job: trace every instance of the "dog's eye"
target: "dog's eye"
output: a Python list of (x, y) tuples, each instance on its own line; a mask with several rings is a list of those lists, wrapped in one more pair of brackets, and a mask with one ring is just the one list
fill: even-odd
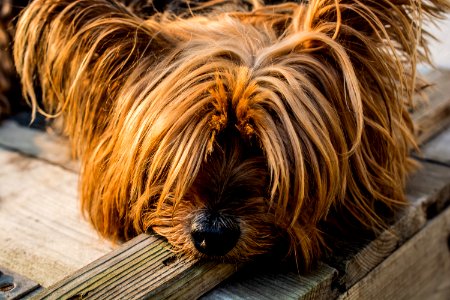
[(259, 186), (251, 186), (248, 185), (244, 186), (240, 186), (232, 187), (225, 192), (227, 193), (223, 195), (223, 201), (229, 203), (242, 203), (249, 199), (260, 197), (264, 197), (264, 191), (260, 189), (262, 188)]

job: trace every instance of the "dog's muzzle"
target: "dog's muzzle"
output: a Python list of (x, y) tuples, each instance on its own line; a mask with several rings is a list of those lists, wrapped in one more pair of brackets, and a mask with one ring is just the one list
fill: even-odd
[(220, 214), (220, 213), (205, 210), (198, 213), (193, 219), (191, 225), (191, 239), (197, 250), (202, 253), (209, 256), (222, 256), (226, 254), (236, 245), (241, 233), (238, 221), (233, 217)]

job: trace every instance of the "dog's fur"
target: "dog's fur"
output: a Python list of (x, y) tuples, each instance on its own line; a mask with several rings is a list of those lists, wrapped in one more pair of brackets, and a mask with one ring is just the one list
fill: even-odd
[[(377, 209), (394, 210), (406, 204), (403, 188), (411, 163), (407, 153), (414, 146), (413, 127), (408, 112), (416, 85), (416, 63), (427, 59), (426, 34), (421, 33), (422, 21), (440, 16), (450, 6), (446, 0), (316, 0), (268, 5), (256, 0), (173, 1), (157, 7), (138, 1), (34, 0), (21, 16), (17, 28), (14, 57), (25, 95), (34, 110), (51, 117), (63, 116), (64, 131), (71, 139), (74, 153), (82, 161), (81, 182), (81, 206), (99, 233), (114, 240), (127, 239), (150, 229), (167, 238), (176, 251), (196, 256), (241, 261), (268, 252), (282, 239), (287, 239), (290, 253), (301, 259), (305, 268), (322, 253), (326, 246), (326, 228), (352, 220), (366, 228), (377, 230), (385, 224)], [(43, 107), (37, 100), (42, 95)]]

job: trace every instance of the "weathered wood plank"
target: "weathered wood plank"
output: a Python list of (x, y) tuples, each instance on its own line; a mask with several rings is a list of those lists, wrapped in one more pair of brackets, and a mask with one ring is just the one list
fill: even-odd
[(203, 300), (228, 299), (244, 299), (248, 300), (279, 299), (332, 299), (337, 296), (336, 291), (332, 289), (332, 285), (333, 281), (337, 275), (337, 270), (323, 263), (307, 274), (301, 275), (292, 271), (288, 272), (283, 272), (261, 271), (261, 267), (257, 274), (254, 269), (244, 269), (212, 291), (202, 297)]
[(423, 144), (425, 142), (438, 132), (450, 125), (450, 70), (435, 70), (426, 75), (425, 74), (425, 79), (433, 85), (428, 87), (424, 92), (426, 98), (429, 100), (425, 102), (419, 99), (415, 102), (419, 103), (412, 115), (412, 117), (415, 127), (417, 139), (419, 144)]
[(444, 165), (450, 166), (450, 127), (448, 127), (443, 133), (437, 136), (426, 143), (421, 149), (421, 153), (415, 154), (419, 159), (431, 161), (443, 164)]
[(71, 159), (67, 140), (58, 135), (49, 133), (44, 131), (21, 126), (15, 120), (6, 120), (0, 123), (0, 146), (23, 153), (27, 155), (39, 158), (50, 163), (59, 165), (74, 172), (79, 170), (78, 162)]
[(447, 208), (444, 212), (428, 223), (427, 226), (384, 261), (364, 278), (338, 298), (342, 300), (363, 299), (396, 299), (400, 300), (405, 299), (411, 300), (434, 299), (450, 299), (450, 256), (449, 252), (450, 224), (450, 208)]
[(40, 288), (39, 284), (31, 280), (0, 266), (0, 299), (19, 299), (23, 298), (33, 292), (34, 292)]
[(237, 266), (230, 264), (219, 264), (215, 262), (199, 261), (182, 257), (176, 258), (170, 250), (169, 245), (164, 241), (154, 236), (143, 234), (91, 264), (75, 272), (69, 277), (37, 295), (35, 299), (65, 299), (69, 298), (110, 299), (194, 299), (212, 288), (235, 272)]
[(77, 175), (59, 167), (0, 148), (0, 229), (0, 243), (1, 247), (0, 258), (0, 265), (29, 278), (44, 286), (48, 286), (56, 282), (92, 261), (111, 251), (112, 247), (109, 243), (102, 241), (90, 225), (81, 218), (77, 197)]
[(400, 214), (398, 220), (388, 229), (360, 249), (354, 248), (354, 244), (348, 244), (349, 249), (339, 249), (343, 253), (343, 258), (335, 257), (328, 261), (330, 265), (336, 267), (340, 272), (338, 283), (342, 291), (346, 290), (362, 278), (407, 240), (421, 229), (425, 225), (428, 218), (433, 216), (447, 206), (450, 199), (450, 168), (443, 166), (424, 162), (420, 170), (413, 174), (407, 184), (406, 193), (411, 205)]

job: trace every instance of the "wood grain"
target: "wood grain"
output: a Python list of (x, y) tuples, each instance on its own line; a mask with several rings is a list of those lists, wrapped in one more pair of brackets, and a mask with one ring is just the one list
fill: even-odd
[(81, 218), (77, 198), (77, 175), (62, 168), (0, 148), (0, 243), (1, 247), (0, 258), (0, 265), (29, 278), (44, 286), (48, 286), (52, 284), (112, 250), (111, 245), (101, 240), (93, 229)]
[(365, 299), (396, 299), (400, 300), (404, 299), (413, 300), (450, 299), (450, 251), (449, 247), (450, 229), (450, 208), (447, 208), (444, 212), (434, 219), (429, 222), (424, 229), (417, 234), (360, 281), (345, 293), (338, 298), (342, 300)]
[(416, 109), (412, 114), (412, 118), (414, 123), (418, 143), (422, 144), (432, 137), (440, 131), (450, 125), (450, 70), (435, 70), (425, 76), (427, 81), (432, 85), (423, 92), (423, 96), (429, 101), (424, 102), (421, 96), (418, 96), (416, 102), (418, 103)]
[(338, 282), (342, 291), (350, 287), (362, 278), (412, 236), (424, 227), (428, 218), (432, 217), (440, 212), (448, 203), (450, 199), (450, 168), (443, 166), (424, 162), (421, 169), (412, 176), (408, 182), (406, 190), (407, 197), (411, 205), (400, 214), (397, 221), (388, 229), (371, 241), (359, 249), (355, 251), (354, 244), (350, 243), (347, 249), (338, 249), (345, 254), (341, 258), (335, 257), (328, 261), (330, 265), (338, 269), (340, 273)]
[(6, 120), (0, 123), (0, 144), (3, 148), (12, 150), (34, 157), (38, 158), (49, 163), (58, 165), (69, 170), (76, 172), (80, 169), (77, 161), (71, 159), (70, 152), (67, 140), (58, 135), (43, 131), (22, 126), (20, 126), (15, 120)]
[(420, 159), (430, 161), (442, 164), (450, 167), (450, 126), (443, 133), (427, 142), (421, 149), (421, 152), (415, 155)]
[(176, 258), (170, 250), (168, 243), (154, 236), (143, 234), (98, 260), (74, 273), (69, 277), (37, 295), (35, 299), (65, 299), (73, 297), (75, 299), (194, 299), (212, 288), (235, 272), (237, 266), (230, 264), (219, 264), (215, 262), (199, 261), (182, 257)]
[(336, 291), (332, 289), (332, 285), (333, 281), (337, 275), (337, 270), (325, 264), (321, 263), (318, 267), (306, 274), (300, 274), (292, 272), (281, 272), (261, 271), (256, 274), (254, 269), (243, 270), (239, 272), (234, 276), (209, 293), (200, 298), (203, 300), (228, 299), (245, 299), (249, 300), (278, 299), (333, 299), (336, 295)]

